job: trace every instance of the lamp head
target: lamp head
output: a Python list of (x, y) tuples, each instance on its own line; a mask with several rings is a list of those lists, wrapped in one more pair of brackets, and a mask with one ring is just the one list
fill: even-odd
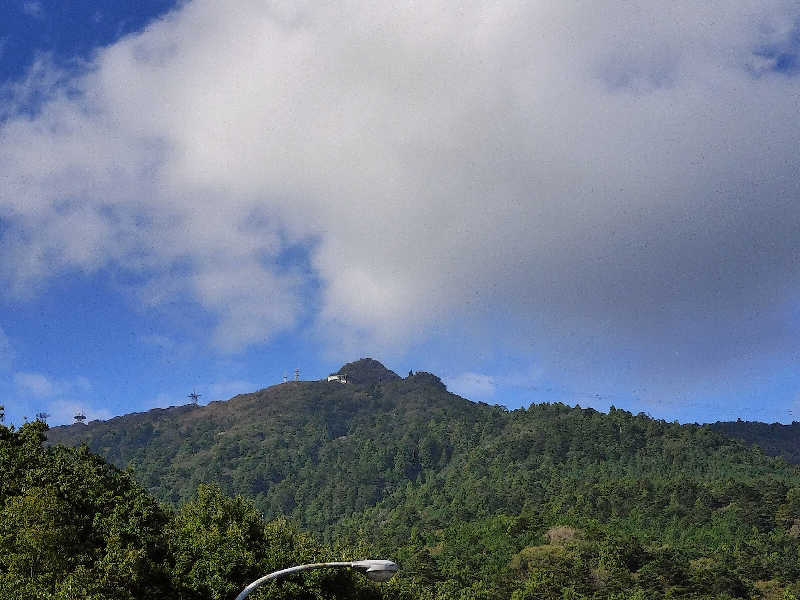
[(363, 571), (368, 578), (374, 581), (382, 582), (390, 579), (399, 568), (397, 564), (388, 560), (365, 560), (352, 563), (352, 567)]

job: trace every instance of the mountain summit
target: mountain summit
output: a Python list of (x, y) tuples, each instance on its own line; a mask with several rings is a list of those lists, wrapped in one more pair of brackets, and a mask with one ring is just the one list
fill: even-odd
[(362, 358), (362, 359), (343, 365), (336, 374), (341, 376), (345, 376), (349, 383), (370, 385), (371, 384), (387, 383), (390, 381), (401, 379), (399, 375), (388, 369), (380, 362), (371, 358)]

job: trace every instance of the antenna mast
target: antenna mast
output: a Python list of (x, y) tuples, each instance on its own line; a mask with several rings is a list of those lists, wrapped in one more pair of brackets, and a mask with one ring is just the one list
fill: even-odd
[(300, 373), (299, 368), (296, 368), (294, 372), (295, 374), (295, 380), (296, 382), (299, 381), (299, 375)]

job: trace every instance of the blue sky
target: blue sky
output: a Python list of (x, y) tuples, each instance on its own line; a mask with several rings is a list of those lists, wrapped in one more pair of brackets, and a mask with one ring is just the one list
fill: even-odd
[(0, 29), (0, 251), (0, 395), (11, 423), (48, 411), (51, 424), (67, 423), (78, 408), (94, 419), (182, 403), (194, 388), (206, 403), (274, 384), (299, 367), (302, 378), (321, 378), (351, 360), (371, 355), (402, 375), (410, 369), (439, 373), (450, 389), (469, 398), (514, 407), (557, 400), (605, 410), (611, 405), (680, 422), (743, 418), (788, 422), (800, 411), (800, 247), (800, 200), (797, 99), (800, 88), (800, 8), (793, 2), (628, 3), (612, 8), (503, 2), (467, 7), (444, 1), (418, 6), (243, 2), (233, 6), (197, 0), (190, 2), (8, 2)]

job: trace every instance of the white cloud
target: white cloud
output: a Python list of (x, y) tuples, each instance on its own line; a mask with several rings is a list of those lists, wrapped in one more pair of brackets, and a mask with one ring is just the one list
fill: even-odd
[[(142, 299), (157, 305), (180, 294), (193, 299), (217, 319), (211, 337), (220, 349), (233, 352), (311, 319), (329, 343), (375, 348), (398, 347), (463, 323), (504, 315), (501, 336), (536, 338), (538, 352), (586, 370), (609, 348), (628, 357), (635, 368), (669, 378), (684, 368), (708, 370), (761, 344), (792, 344), (783, 313), (800, 290), (796, 246), (800, 124), (796, 118), (800, 79), (769, 70), (762, 48), (785, 47), (800, 17), (796, 3), (781, 1), (626, 3), (615, 6), (515, 2), (394, 4), (241, 2), (231, 6), (197, 0), (99, 53), (87, 73), (67, 82), (61, 73), (37, 79), (49, 98), (35, 118), (9, 117), (0, 130), (0, 215), (9, 225), (0, 254), (0, 267), (16, 292), (30, 291), (57, 271), (121, 266), (142, 275)], [(308, 265), (287, 264), (284, 253), (292, 249), (307, 253)]]
[(466, 372), (447, 379), (446, 384), (450, 391), (468, 399), (477, 400), (484, 400), (490, 398), (495, 395), (496, 385), (495, 378), (489, 375), (469, 372)]
[(14, 383), (19, 393), (26, 394), (38, 398), (49, 398), (75, 394), (88, 393), (92, 388), (91, 383), (85, 376), (77, 376), (72, 379), (55, 379), (41, 373), (33, 372), (18, 372), (14, 374)]
[(29, 420), (40, 411), (48, 414), (47, 422), (52, 426), (72, 423), (76, 414), (83, 412), (89, 420), (110, 418), (111, 414), (107, 409), (95, 407), (91, 398), (92, 384), (88, 378), (81, 376), (65, 379), (55, 378), (42, 373), (21, 371), (14, 374), (13, 381), (17, 398), (9, 409), (19, 420), (27, 412)]
[(45, 376), (39, 373), (33, 373), (19, 372), (14, 375), (15, 384), (20, 392), (30, 394), (36, 397), (49, 397), (55, 395), (55, 385)]

